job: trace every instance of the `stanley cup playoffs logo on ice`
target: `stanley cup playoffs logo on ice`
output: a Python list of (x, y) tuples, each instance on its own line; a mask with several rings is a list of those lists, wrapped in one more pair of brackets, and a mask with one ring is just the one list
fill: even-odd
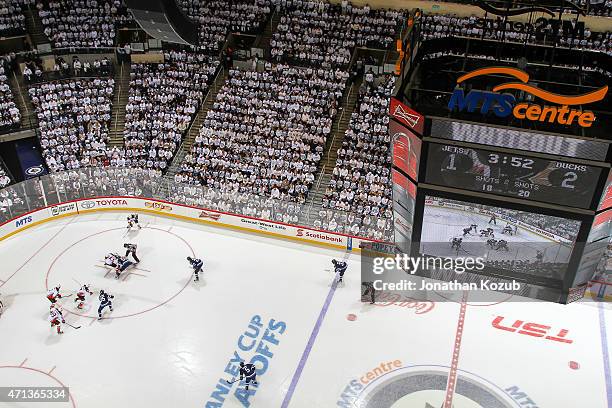
[[(448, 104), (448, 110), (453, 111), (460, 111), (474, 112), (479, 110), (481, 114), (485, 115), (491, 112), (501, 119), (512, 115), (518, 119), (539, 122), (556, 123), (569, 126), (576, 125), (586, 128), (591, 127), (596, 120), (594, 112), (587, 110), (581, 110), (580, 105), (585, 105), (600, 101), (605, 98), (608, 90), (608, 85), (587, 93), (576, 95), (562, 95), (541, 89), (529, 83), (529, 74), (521, 69), (506, 67), (488, 67), (475, 70), (459, 77), (456, 82), (459, 85), (473, 78), (489, 75), (501, 75), (510, 76), (516, 80), (495, 85), (491, 92), (473, 89), (466, 95), (463, 89), (459, 87), (455, 88)], [(525, 92), (551, 104), (547, 105), (525, 102), (518, 102), (513, 94), (500, 92), (500, 91), (511, 90)], [(578, 106), (577, 110), (573, 106)]]

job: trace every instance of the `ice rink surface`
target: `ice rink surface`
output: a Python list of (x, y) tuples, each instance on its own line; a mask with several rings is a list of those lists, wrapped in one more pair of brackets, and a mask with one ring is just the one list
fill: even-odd
[[(140, 217), (144, 229), (125, 234), (125, 213), (100, 213), (67, 218), (39, 226), (1, 242), (0, 294), (6, 308), (0, 319), (0, 386), (69, 386), (70, 402), (49, 404), (0, 403), (0, 407), (167, 407), (424, 408), (450, 406), (457, 408), (537, 407), (544, 408), (612, 408), (610, 370), (611, 304), (586, 302), (563, 305), (539, 302), (506, 302), (478, 304), (447, 301), (440, 297), (418, 302), (403, 298), (374, 305), (360, 303), (359, 254), (348, 254), (349, 269), (343, 285), (334, 285), (331, 259), (345, 257), (344, 253), (146, 215)], [(73, 296), (61, 299), (67, 322), (81, 329), (64, 326), (64, 335), (57, 335), (47, 320), (49, 308), (46, 287), (61, 284), (63, 294), (74, 293), (82, 283), (90, 283), (96, 296), (101, 287), (115, 296), (115, 307), (101, 322), (95, 319), (98, 300), (91, 296), (83, 311), (76, 309)], [(98, 265), (107, 252), (121, 252), (123, 242), (137, 242), (141, 264), (118, 280)], [(240, 359), (254, 362), (258, 369), (259, 384), (246, 392), (240, 382), (229, 385)], [(194, 283), (186, 257), (195, 255), (205, 260), (202, 281)], [(520, 333), (527, 323), (546, 332), (545, 338)], [(563, 341), (551, 340), (564, 330)]]

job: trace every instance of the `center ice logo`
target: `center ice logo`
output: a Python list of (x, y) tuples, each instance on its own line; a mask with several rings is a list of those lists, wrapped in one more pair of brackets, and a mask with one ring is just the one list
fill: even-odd
[(440, 366), (427, 366), (423, 365), (399, 367), (400, 361), (396, 359), (394, 362), (384, 363), (370, 371), (350, 381), (343, 390), (335, 405), (341, 408), (377, 408), (381, 407), (404, 408), (431, 408), (444, 406), (478, 408), (503, 408), (536, 407), (535, 403), (517, 386), (502, 388), (477, 375), (459, 370), (456, 377), (457, 385), (450, 404), (445, 403), (448, 398), (447, 391), (448, 370)]

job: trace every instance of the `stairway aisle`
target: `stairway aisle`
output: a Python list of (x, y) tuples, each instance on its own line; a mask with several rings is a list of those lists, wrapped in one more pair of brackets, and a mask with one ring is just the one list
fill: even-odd
[(193, 120), (181, 145), (177, 151), (170, 165), (166, 174), (166, 178), (173, 181), (176, 174), (180, 169), (183, 160), (192, 147), (196, 137), (199, 133), (200, 129), (209, 110), (215, 102), (218, 93), (228, 76), (228, 71), (222, 68), (221, 68), (210, 88), (194, 119)]
[(301, 213), (300, 220), (301, 225), (311, 225), (313, 220), (318, 218), (317, 212), (322, 202), (325, 191), (328, 187), (337, 158), (337, 152), (341, 147), (350, 122), (351, 116), (354, 111), (359, 92), (359, 88), (361, 84), (361, 79), (359, 77), (351, 87), (342, 104), (342, 112), (337, 116), (333, 126), (332, 136), (328, 138), (320, 166), (315, 179), (315, 184), (309, 192), (305, 205), (306, 210)]
[(124, 63), (120, 65), (115, 63), (115, 86), (113, 98), (113, 103), (111, 117), (111, 128), (109, 134), (109, 146), (122, 148), (124, 144), (124, 139), (123, 135), (125, 127), (126, 105), (128, 101), (131, 66), (129, 63)]

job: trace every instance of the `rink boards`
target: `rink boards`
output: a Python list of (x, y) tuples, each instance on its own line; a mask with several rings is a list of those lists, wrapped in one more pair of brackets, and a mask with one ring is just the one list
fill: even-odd
[(361, 243), (374, 241), (344, 234), (316, 230), (308, 227), (298, 226), (212, 210), (204, 209), (158, 200), (129, 197), (99, 197), (101, 198), (76, 200), (35, 210), (8, 221), (0, 226), (0, 241), (24, 230), (45, 222), (68, 216), (101, 211), (128, 211), (150, 213), (168, 217), (270, 236), (285, 239), (330, 247), (341, 250), (360, 251)]

